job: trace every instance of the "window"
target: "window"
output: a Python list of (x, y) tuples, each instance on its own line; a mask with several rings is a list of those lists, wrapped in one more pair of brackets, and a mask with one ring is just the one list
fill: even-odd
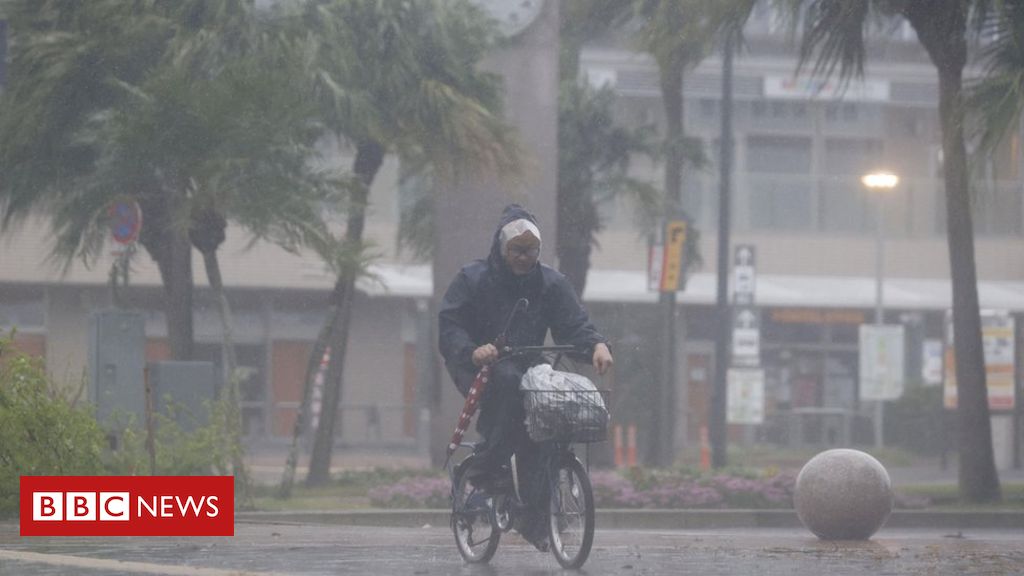
[(0, 330), (6, 332), (13, 328), (21, 330), (28, 328), (43, 328), (45, 323), (44, 312), (44, 302), (41, 297), (0, 294)]
[(755, 172), (783, 174), (809, 174), (811, 166), (811, 137), (780, 135), (753, 135), (748, 137), (747, 146), (747, 168), (749, 172)]
[(747, 168), (751, 198), (750, 203), (750, 216), (751, 226), (756, 229), (799, 230), (808, 230), (814, 227), (812, 179), (809, 175), (811, 164), (811, 141), (810, 137), (767, 135), (752, 135), (747, 140)]

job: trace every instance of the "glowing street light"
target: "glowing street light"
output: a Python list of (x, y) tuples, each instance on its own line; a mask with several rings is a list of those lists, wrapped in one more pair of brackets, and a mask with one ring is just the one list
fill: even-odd
[[(861, 181), (870, 194), (875, 195), (875, 242), (876, 252), (875, 256), (876, 272), (875, 317), (875, 326), (882, 326), (884, 322), (883, 280), (884, 276), (884, 228), (885, 224), (883, 206), (884, 196), (893, 190), (899, 181), (898, 176), (888, 171), (876, 171), (862, 176)], [(878, 400), (876, 404), (876, 414), (874, 419), (875, 431), (875, 447), (882, 447), (883, 419), (883, 400)]]
[(861, 179), (862, 184), (871, 191), (888, 191), (892, 189), (898, 184), (899, 180), (898, 176), (893, 173), (882, 171), (865, 174)]

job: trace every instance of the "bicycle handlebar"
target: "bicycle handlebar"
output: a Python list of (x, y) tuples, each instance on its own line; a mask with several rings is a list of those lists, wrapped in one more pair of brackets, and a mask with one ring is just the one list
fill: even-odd
[(552, 352), (568, 353), (575, 352), (580, 353), (584, 352), (577, 347), (572, 345), (553, 345), (549, 346), (505, 346), (499, 349), (499, 357), (506, 357), (521, 354), (531, 353)]

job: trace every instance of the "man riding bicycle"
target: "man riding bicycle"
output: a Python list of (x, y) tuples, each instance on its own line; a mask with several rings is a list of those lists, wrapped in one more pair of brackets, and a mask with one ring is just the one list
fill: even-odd
[[(507, 346), (542, 346), (549, 329), (555, 343), (573, 345), (589, 358), (597, 374), (604, 374), (614, 362), (605, 338), (596, 330), (568, 281), (560, 272), (539, 262), (541, 236), (534, 216), (518, 205), (512, 204), (504, 209), (487, 258), (473, 261), (462, 268), (448, 287), (439, 311), (439, 346), (451, 378), (462, 395), (466, 396), (479, 368), (498, 360), (499, 350), (494, 344), (519, 300), (524, 298), (529, 302), (525, 310), (519, 310), (508, 327), (503, 344)], [(536, 360), (520, 356), (494, 365), (488, 385), (481, 399), (477, 430), (485, 441), (476, 450), (489, 470), (499, 471), (515, 453), (523, 503), (527, 506), (517, 517), (515, 529), (540, 550), (547, 550), (548, 538), (544, 522), (545, 490), (539, 475), (539, 445), (530, 439), (525, 429), (523, 404), (519, 386), (522, 375)]]

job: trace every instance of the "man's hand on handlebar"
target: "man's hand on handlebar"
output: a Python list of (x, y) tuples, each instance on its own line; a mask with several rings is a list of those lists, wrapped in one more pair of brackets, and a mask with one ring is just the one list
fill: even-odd
[(594, 368), (599, 375), (604, 375), (613, 363), (613, 359), (609, 349), (605, 343), (599, 343), (594, 346), (594, 350), (592, 360), (592, 364)]
[(498, 349), (493, 344), (487, 343), (475, 349), (472, 355), (472, 361), (478, 368), (493, 363), (498, 357)]

